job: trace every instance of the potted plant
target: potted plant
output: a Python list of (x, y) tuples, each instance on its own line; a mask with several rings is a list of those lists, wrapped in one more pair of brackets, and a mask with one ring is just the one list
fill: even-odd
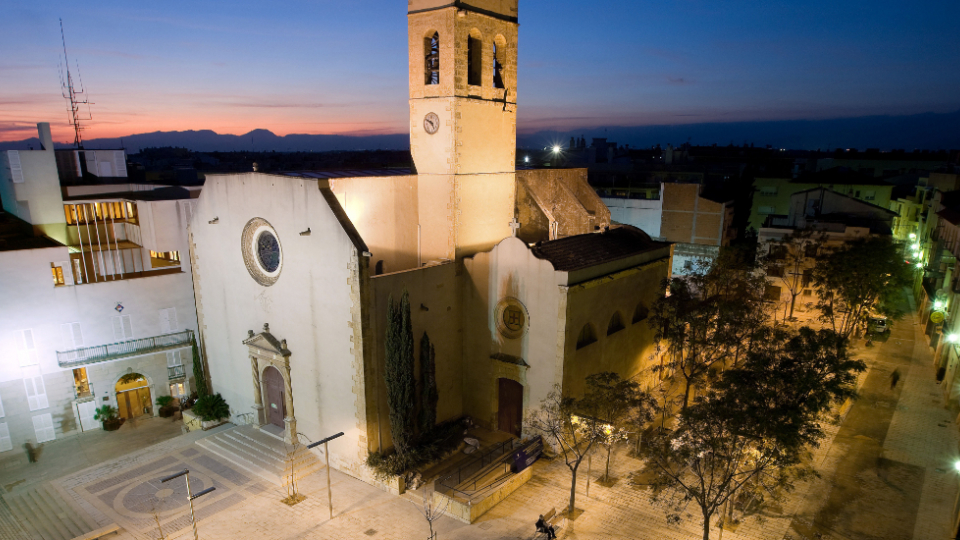
[(106, 431), (113, 431), (119, 429), (125, 419), (119, 418), (117, 409), (109, 405), (103, 405), (95, 410), (94, 420), (102, 422), (103, 429)]
[(203, 429), (208, 429), (222, 423), (221, 420), (230, 416), (230, 411), (229, 406), (221, 395), (218, 393), (214, 395), (205, 395), (199, 398), (193, 406), (192, 410), (195, 415), (201, 418)]
[(163, 396), (156, 397), (156, 404), (159, 409), (159, 416), (166, 418), (173, 416), (177, 411), (179, 407), (175, 399), (172, 396), (167, 395)]

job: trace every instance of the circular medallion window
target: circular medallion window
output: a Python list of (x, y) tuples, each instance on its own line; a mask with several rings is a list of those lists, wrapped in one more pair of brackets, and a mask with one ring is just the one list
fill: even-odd
[(505, 337), (511, 339), (515, 339), (521, 337), (527, 328), (529, 317), (525, 307), (518, 299), (511, 297), (506, 297), (497, 304), (495, 315), (496, 325), (499, 332)]
[(260, 218), (253, 218), (245, 226), (242, 233), (241, 246), (242, 253), (246, 267), (252, 278), (263, 286), (270, 286), (276, 282), (282, 268), (282, 250), (276, 231), (267, 221)]

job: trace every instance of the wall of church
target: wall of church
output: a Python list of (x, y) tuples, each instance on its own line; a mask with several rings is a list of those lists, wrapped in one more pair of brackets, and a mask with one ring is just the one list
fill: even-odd
[(386, 389), (384, 379), (385, 339), (387, 328), (387, 316), (390, 297), (398, 303), (404, 290), (408, 291), (411, 305), (411, 319), (415, 343), (415, 377), (420, 381), (420, 349), (422, 334), (427, 333), (435, 349), (436, 357), (436, 376), (439, 399), (437, 409), (437, 422), (459, 417), (463, 414), (463, 378), (461, 354), (460, 302), (455, 264), (451, 262), (371, 278), (370, 332), (367, 338), (373, 351), (375, 370), (367, 388), (376, 388), (375, 404), (368, 397), (370, 450), (392, 447)]
[(458, 259), (491, 249), (504, 238), (513, 236), (510, 224), (514, 218), (516, 178), (514, 173), (475, 175), (464, 176), (458, 175), (455, 179), (456, 195), (456, 210), (455, 239)]
[[(556, 226), (552, 237), (549, 230), (539, 230), (540, 223), (536, 221), (521, 222), (521, 237), (542, 237), (542, 239), (551, 239), (595, 232), (597, 227), (603, 228), (610, 224), (610, 211), (587, 183), (587, 169), (538, 169), (517, 171), (518, 189), (525, 192), (524, 196), (517, 195), (517, 214), (524, 215), (535, 214), (538, 209)], [(536, 204), (539, 209), (525, 208), (529, 204)]]
[[(524, 386), (523, 399), (524, 411), (536, 408), (560, 379), (562, 366), (558, 359), (563, 347), (558, 347), (558, 336), (562, 328), (561, 288), (558, 284), (559, 275), (549, 262), (535, 258), (520, 238), (509, 237), (500, 242), (493, 250), (464, 259), (465, 276), (462, 293), (463, 308), (464, 411), (485, 426), (497, 429), (498, 407), (498, 378), (503, 377), (516, 380)], [(516, 298), (526, 310), (527, 323), (523, 334), (517, 338), (509, 338), (499, 331), (495, 317), (498, 303), (508, 297)]]
[[(660, 283), (670, 275), (670, 257), (665, 257), (602, 277), (570, 286), (567, 292), (563, 379), (564, 394), (574, 396), (582, 395), (585, 389), (585, 378), (592, 374), (607, 371), (615, 372), (626, 378), (635, 377), (645, 387), (655, 384), (656, 378), (651, 372), (654, 349), (654, 333), (648, 324), (649, 310), (660, 295)], [(583, 327), (588, 324), (592, 325), (596, 341), (579, 347), (578, 343)], [(615, 313), (619, 313), (622, 329), (610, 325)], [(642, 307), (639, 317), (635, 317), (638, 306)]]
[(418, 267), (418, 216), (420, 204), (418, 198), (418, 176), (403, 176), (343, 178), (329, 180), (330, 187), (371, 252), (371, 272), (375, 270), (378, 261), (383, 261), (383, 273), (389, 273)]
[[(249, 350), (243, 343), (249, 331), (260, 332), (266, 322), (276, 339), (286, 339), (290, 356), (293, 404), (298, 430), (314, 440), (343, 430), (346, 438), (331, 446), (332, 461), (337, 468), (358, 475), (366, 455), (366, 429), (363, 408), (363, 383), (354, 348), (364, 346), (353, 315), (358, 307), (354, 288), (359, 270), (357, 249), (320, 191), (327, 183), (321, 180), (248, 173), (208, 176), (194, 216), (193, 237), (199, 301), (202, 309), (203, 333), (212, 389), (224, 395), (236, 420), (248, 419), (254, 411), (253, 378)], [(240, 239), (245, 225), (255, 216), (266, 220), (275, 229), (282, 253), (282, 265), (277, 282), (265, 287), (252, 278), (245, 265)], [(309, 227), (311, 235), (301, 236)]]

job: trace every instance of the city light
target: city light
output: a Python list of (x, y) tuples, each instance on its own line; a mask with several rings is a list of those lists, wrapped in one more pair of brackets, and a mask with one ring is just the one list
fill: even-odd
[(561, 147), (558, 145), (554, 145), (552, 149), (553, 153), (557, 154), (558, 153), (561, 151)]
[(922, 269), (923, 268), (923, 264), (922, 262), (919, 262), (915, 264), (918, 269)]
[(919, 251), (920, 247), (920, 244), (918, 243), (914, 243), (913, 246), (912, 246), (915, 251)]
[(909, 237), (911, 240), (915, 240), (917, 237), (918, 236), (914, 233), (910, 233), (909, 236)]
[(527, 163), (529, 163), (529, 156), (525, 156), (524, 158), (524, 162)]

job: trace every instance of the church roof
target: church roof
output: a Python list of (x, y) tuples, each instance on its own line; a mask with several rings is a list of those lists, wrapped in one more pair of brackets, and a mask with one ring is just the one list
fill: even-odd
[(285, 176), (320, 179), (339, 178), (370, 177), (405, 176), (416, 174), (409, 168), (387, 168), (382, 169), (352, 169), (309, 171), (294, 171), (275, 173)]
[(531, 249), (535, 257), (549, 261), (557, 271), (569, 272), (625, 258), (669, 246), (671, 243), (654, 241), (643, 230), (630, 226), (623, 226), (600, 233), (583, 234), (540, 243)]

